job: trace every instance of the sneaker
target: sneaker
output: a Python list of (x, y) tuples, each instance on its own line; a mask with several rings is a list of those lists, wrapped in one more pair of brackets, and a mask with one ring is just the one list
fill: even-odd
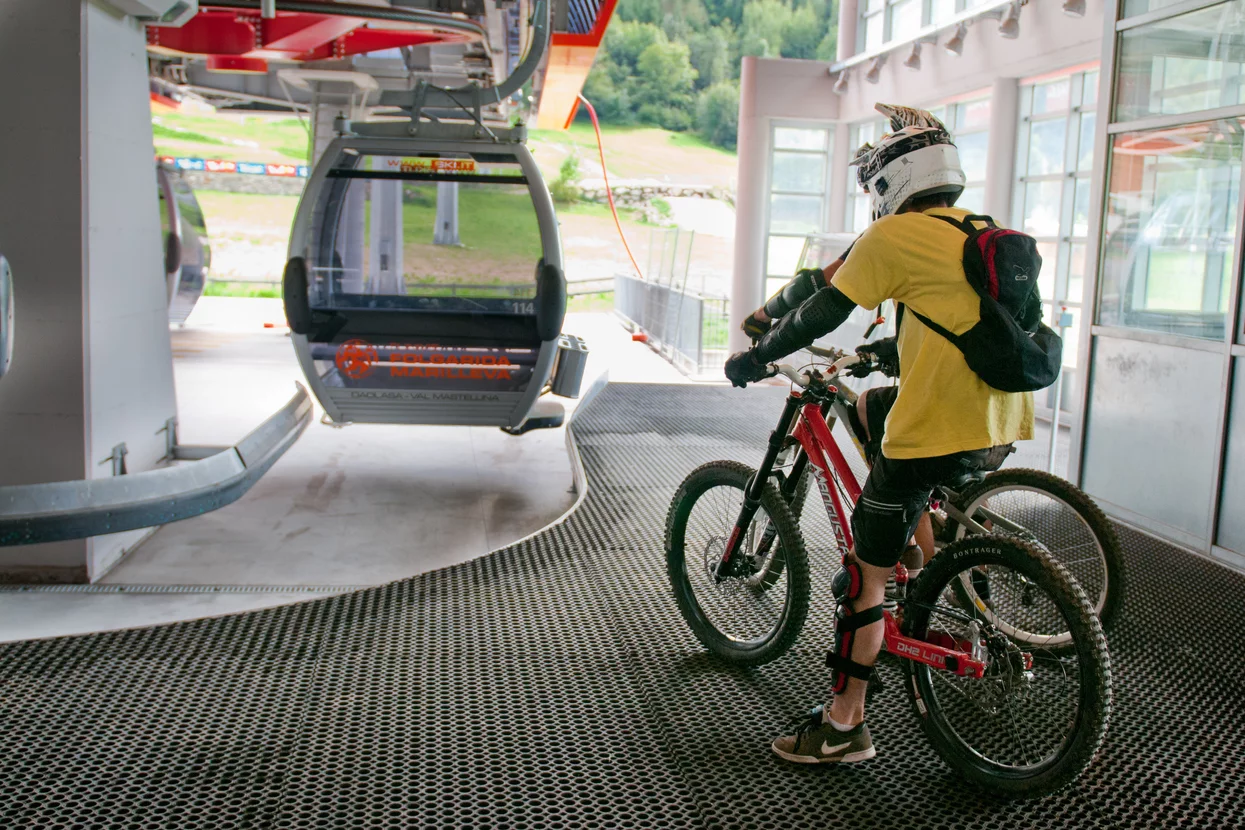
[(863, 722), (847, 732), (841, 732), (823, 721), (823, 706), (818, 706), (805, 716), (796, 720), (792, 725), (797, 727), (794, 735), (780, 737), (774, 740), (771, 748), (778, 756), (790, 762), (806, 764), (839, 763), (855, 763), (874, 758), (876, 754), (867, 725)]

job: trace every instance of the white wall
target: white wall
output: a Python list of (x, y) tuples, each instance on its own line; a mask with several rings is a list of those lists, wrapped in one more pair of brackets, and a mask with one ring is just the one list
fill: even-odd
[[(159, 429), (176, 413), (154, 168), (143, 28), (102, 3), (66, 0), (0, 0), (0, 111), (6, 114), (0, 128), (0, 249), (13, 265), (17, 320), (13, 368), (0, 385), (0, 486), (110, 476), (110, 464), (99, 464), (119, 442), (127, 444), (129, 472), (151, 469), (164, 454), (165, 438)], [(0, 576), (78, 581), (98, 576), (144, 534), (139, 532), (49, 545), (0, 548)]]
[[(764, 276), (765, 230), (771, 122), (776, 119), (827, 121), (838, 117), (839, 100), (832, 90), (833, 80), (822, 62), (746, 57), (742, 60), (738, 149), (738, 163), (734, 268), (729, 313), (732, 321), (739, 322), (764, 301)], [(729, 349), (735, 352), (750, 345), (745, 335), (733, 324), (730, 332)]]
[[(82, 9), (79, 3), (32, 0), (0, 0), (0, 96), (0, 244), (0, 249), (12, 264), (16, 312), (14, 358), (11, 370), (0, 381), (0, 486), (83, 478), (86, 473), (83, 294), (84, 277), (80, 99), (83, 81), (80, 32)], [(80, 581), (86, 577), (84, 540), (23, 548), (0, 548), (0, 578), (37, 574), (42, 578)]]
[[(83, 169), (87, 203), (87, 276), (88, 458), (97, 462), (109, 455), (115, 445), (124, 441), (128, 448), (127, 467), (131, 473), (153, 468), (165, 454), (164, 423), (176, 414), (165, 280), (161, 260), (161, 241), (147, 75), (144, 26), (100, 3), (85, 4), (85, 95), (83, 103), (85, 142)], [(92, 579), (101, 575), (144, 531), (91, 539), (88, 564)], [(110, 476), (110, 465), (88, 464), (89, 478)]]

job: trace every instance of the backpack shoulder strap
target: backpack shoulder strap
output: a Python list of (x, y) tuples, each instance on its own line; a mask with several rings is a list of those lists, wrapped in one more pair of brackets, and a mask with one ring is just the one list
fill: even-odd
[(954, 217), (936, 214), (931, 217), (941, 220), (950, 224), (960, 231), (970, 235), (977, 230), (966, 221), (962, 222)]
[(913, 310), (908, 310), (928, 328), (940, 335), (951, 343), (955, 344), (958, 339), (953, 333), (931, 320), (927, 317)]

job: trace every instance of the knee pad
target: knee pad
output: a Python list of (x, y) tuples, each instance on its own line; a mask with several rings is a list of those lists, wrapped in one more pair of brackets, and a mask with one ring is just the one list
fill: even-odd
[(854, 610), (855, 600), (859, 597), (862, 587), (862, 574), (858, 563), (853, 559), (845, 559), (843, 570), (835, 577), (832, 586), (838, 605), (836, 612), (836, 633), (834, 646), (827, 654), (826, 663), (832, 670), (832, 691), (837, 694), (845, 690), (849, 677), (868, 681), (874, 668), (858, 663), (851, 659), (856, 630), (880, 621), (883, 617), (883, 605), (876, 605), (862, 610)]
[(842, 569), (836, 574), (832, 581), (832, 592), (837, 602), (841, 604), (848, 601), (854, 600), (859, 596), (862, 586), (862, 574), (858, 563), (854, 558), (844, 557)]

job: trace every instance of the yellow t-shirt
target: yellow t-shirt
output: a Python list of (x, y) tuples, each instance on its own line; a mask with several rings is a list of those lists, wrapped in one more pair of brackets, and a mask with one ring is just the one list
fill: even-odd
[[(900, 367), (899, 393), (887, 420), (882, 452), (893, 459), (934, 457), (1033, 438), (1033, 398), (1031, 393), (1008, 393), (990, 387), (969, 368), (961, 352), (950, 342), (921, 323), (912, 313), (903, 315), (898, 340)], [(979, 321), (979, 297), (967, 282), (961, 261), (965, 234), (935, 215), (942, 214), (961, 219), (970, 213), (958, 208), (937, 208), (921, 213), (913, 212), (883, 217), (873, 222), (852, 248), (849, 255), (832, 279), (832, 284), (860, 307), (875, 308), (888, 299), (895, 299), (956, 334), (962, 334)]]

